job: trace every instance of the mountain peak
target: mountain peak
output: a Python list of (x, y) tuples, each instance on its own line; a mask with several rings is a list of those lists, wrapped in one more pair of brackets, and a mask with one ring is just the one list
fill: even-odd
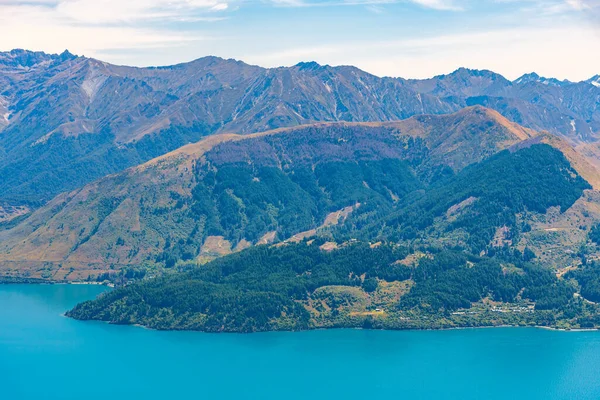
[(543, 77), (534, 72), (525, 74), (513, 81), (513, 83), (520, 84), (525, 84), (533, 82), (542, 84), (550, 86), (555, 86), (560, 87), (571, 83), (570, 81), (566, 80), (561, 81), (555, 78), (549, 78)]
[(41, 52), (37, 52), (21, 49), (14, 49), (7, 52), (0, 52), (0, 66), (5, 66), (10, 68), (27, 69), (46, 62), (50, 62), (58, 56)]
[(525, 81), (529, 81), (533, 80), (536, 81), (540, 79), (540, 77), (537, 73), (533, 72), (531, 72), (523, 75), (517, 79), (516, 78), (515, 83), (520, 83)]
[(218, 56), (209, 55), (195, 59), (194, 60), (171, 65), (154, 66), (146, 67), (149, 70), (178, 70), (190, 68), (197, 69), (212, 68), (216, 67), (231, 66), (257, 68), (262, 69), (262, 67), (253, 66), (242, 61), (231, 58), (226, 59)]
[(318, 63), (315, 61), (311, 61), (307, 62), (300, 62), (294, 66), (297, 67), (301, 70), (318, 70), (322, 68), (324, 66), (322, 66)]
[(77, 56), (71, 53), (69, 50), (65, 49), (58, 57), (59, 57), (61, 61), (64, 61), (72, 59), (77, 58)]
[(436, 96), (449, 97), (460, 95), (469, 97), (492, 93), (500, 93), (513, 84), (501, 75), (489, 70), (479, 70), (462, 67), (449, 74), (439, 75), (429, 79), (421, 80), (410, 80), (406, 81), (416, 92), (431, 94)]
[(534, 130), (522, 126), (509, 120), (497, 111), (480, 105), (476, 105), (464, 108), (456, 113), (455, 115), (465, 118), (476, 118), (481, 117), (489, 121), (492, 121), (499, 126), (504, 128), (520, 140), (524, 140), (536, 136), (538, 133)]
[(598, 74), (586, 81), (586, 82), (591, 84), (596, 87), (600, 87), (600, 74)]
[(473, 69), (461, 67), (453, 72), (447, 75), (441, 75), (444, 76), (452, 76), (457, 77), (455, 76), (467, 77), (465, 76), (474, 77), (481, 77), (493, 79), (501, 78), (504, 79), (501, 75), (492, 71), (484, 69)]

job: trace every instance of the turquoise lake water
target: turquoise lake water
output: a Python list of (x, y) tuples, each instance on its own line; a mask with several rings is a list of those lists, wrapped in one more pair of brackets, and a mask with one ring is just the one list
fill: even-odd
[(158, 332), (139, 328), (70, 320), (60, 315), (79, 301), (94, 297), (104, 289), (100, 287), (69, 285), (0, 285), (0, 400), (81, 399), (361, 399), (369, 398), (410, 399), (600, 399), (600, 332), (557, 332), (538, 329), (507, 328), (443, 331), (387, 331), (337, 330), (294, 333), (234, 334), (206, 334), (191, 332)]

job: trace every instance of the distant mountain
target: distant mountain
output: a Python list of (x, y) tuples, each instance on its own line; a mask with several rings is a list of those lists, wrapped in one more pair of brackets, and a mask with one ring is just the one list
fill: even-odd
[(492, 72), (460, 69), (451, 74), (420, 81), (377, 77), (353, 67), (331, 67), (309, 62), (286, 68), (265, 69), (238, 61), (209, 57), (174, 66), (151, 68), (137, 68), (113, 65), (93, 59), (75, 56), (68, 52), (53, 55), (21, 49), (0, 54), (0, 177), (0, 206), (39, 206), (61, 192), (75, 189), (98, 178), (146, 161), (211, 134), (229, 132), (243, 134), (322, 121), (374, 122), (404, 119), (414, 115), (451, 113), (470, 105), (484, 105), (527, 127), (551, 132), (574, 142), (594, 142), (600, 129), (600, 114), (597, 101), (600, 88), (584, 83), (554, 86), (535, 81), (518, 84)]
[(592, 84), (593, 86), (600, 87), (600, 75), (596, 75), (585, 82)]
[(480, 71), (461, 68), (451, 74), (438, 76), (430, 79), (404, 81), (408, 86), (421, 93), (438, 96), (444, 101), (450, 101), (461, 106), (481, 105), (495, 110), (514, 122), (539, 131), (548, 131), (564, 138), (573, 143), (597, 142), (600, 129), (600, 108), (598, 87), (591, 86), (586, 82), (575, 83), (540, 77), (536, 74), (528, 74), (512, 82), (490, 71)]
[(532, 82), (539, 83), (550, 86), (555, 86), (560, 87), (572, 84), (572, 82), (565, 80), (561, 81), (555, 78), (548, 78), (542, 77), (535, 73), (530, 73), (522, 76), (515, 80), (514, 83), (519, 84), (523, 84)]
[[(80, 279), (129, 267), (158, 268), (171, 267), (179, 262), (198, 263), (257, 244), (300, 239), (336, 230), (335, 238), (354, 237), (398, 239), (396, 231), (384, 228), (398, 225), (399, 210), (411, 209), (422, 195), (437, 187), (444, 187), (470, 165), (484, 160), (505, 149), (525, 148), (544, 142), (558, 149), (573, 167), (573, 176), (581, 175), (596, 187), (600, 187), (597, 171), (565, 142), (548, 134), (539, 136), (535, 131), (520, 127), (491, 110), (473, 106), (451, 115), (422, 115), (398, 122), (376, 123), (323, 123), (245, 135), (217, 134), (115, 175), (108, 176), (73, 192), (60, 195), (12, 228), (0, 232), (0, 266), (4, 275), (15, 274), (57, 279)], [(455, 189), (460, 196), (435, 200), (454, 219), (473, 203), (460, 203), (472, 197), (467, 189)], [(457, 245), (466, 246), (465, 238), (444, 224), (431, 227), (441, 231), (425, 236), (434, 243), (457, 240)], [(522, 170), (521, 190), (529, 190), (528, 171)], [(577, 227), (590, 224), (597, 217), (590, 211), (586, 220), (580, 219)], [(455, 184), (461, 187), (474, 180), (467, 175)], [(487, 229), (493, 233), (500, 225), (493, 223)], [(561, 201), (549, 200), (549, 205), (565, 205)], [(404, 227), (402, 232), (424, 228)], [(550, 191), (562, 190), (556, 183)], [(489, 245), (491, 238), (484, 239), (484, 247)], [(568, 198), (571, 203), (581, 195)], [(427, 215), (428, 211), (420, 211), (419, 216)]]
[(426, 93), (443, 99), (455, 97), (464, 101), (464, 99), (475, 96), (479, 96), (485, 93), (504, 93), (508, 94), (507, 88), (512, 86), (511, 82), (499, 74), (486, 70), (476, 70), (465, 68), (460, 68), (450, 74), (437, 76), (429, 79), (419, 80), (406, 80), (405, 82), (420, 93)]
[(20, 49), (16, 49), (8, 52), (0, 52), (0, 69), (13, 72), (22, 71), (27, 71), (33, 69), (42, 69), (59, 60), (65, 61), (76, 57), (66, 51), (60, 55), (54, 54), (49, 54), (42, 52), (36, 52)]

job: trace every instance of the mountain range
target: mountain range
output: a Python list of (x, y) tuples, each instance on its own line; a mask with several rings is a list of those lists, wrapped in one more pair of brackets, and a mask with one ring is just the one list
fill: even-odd
[(581, 146), (591, 155), (599, 152), (596, 142), (600, 126), (600, 89), (597, 77), (578, 83), (542, 78), (532, 73), (512, 82), (491, 71), (460, 69), (450, 74), (423, 80), (378, 77), (349, 66), (334, 67), (308, 62), (289, 67), (266, 69), (238, 61), (207, 57), (183, 64), (165, 67), (139, 68), (112, 65), (95, 59), (76, 56), (66, 51), (60, 55), (20, 50), (0, 53), (0, 169), (0, 203), (5, 220), (42, 205), (59, 193), (75, 189), (104, 176), (144, 162), (212, 134), (225, 133), (245, 134), (318, 122), (378, 122), (400, 120), (416, 115), (454, 113), (467, 106), (480, 105), (493, 109), (512, 121), (538, 131), (547, 131), (565, 139), (573, 146)]
[(0, 281), (109, 282), (121, 287), (70, 312), (70, 317), (149, 326), (154, 328), (244, 332), (337, 327), (432, 328), (518, 324), (581, 328), (600, 326), (600, 266), (600, 84), (597, 76), (583, 82), (561, 81), (529, 73), (511, 82), (495, 72), (462, 68), (450, 74), (422, 80), (377, 77), (350, 66), (333, 67), (310, 62), (268, 69), (211, 56), (169, 67), (133, 68), (72, 55), (13, 50), (0, 56)]

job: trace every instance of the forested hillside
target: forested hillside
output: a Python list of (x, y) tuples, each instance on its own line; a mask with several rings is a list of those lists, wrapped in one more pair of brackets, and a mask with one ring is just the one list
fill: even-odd
[[(436, 251), (432, 249), (412, 266), (402, 263), (410, 251), (402, 247), (383, 245), (374, 248), (364, 244), (352, 244), (331, 252), (324, 252), (315, 244), (300, 243), (274, 247), (261, 246), (217, 260), (190, 272), (130, 285), (105, 294), (98, 299), (80, 304), (66, 315), (74, 318), (99, 320), (122, 324), (139, 324), (157, 329), (187, 329), (214, 332), (251, 332), (271, 330), (297, 330), (327, 327), (357, 327), (398, 329), (520, 324), (551, 326), (589, 324), (589, 316), (598, 312), (597, 306), (572, 297), (576, 290), (574, 285), (558, 279), (549, 271), (515, 256), (489, 259), (451, 251)], [(579, 277), (586, 289), (589, 285), (584, 277)]]
[[(382, 217), (386, 224), (379, 221), (371, 223), (365, 231), (365, 237), (373, 236), (397, 240), (420, 238), (426, 240), (431, 233), (428, 228), (432, 227), (440, 217), (446, 216), (450, 207), (462, 204), (462, 209), (456, 210), (451, 219), (441, 222), (444, 232), (461, 231), (467, 234), (464, 244), (473, 252), (477, 253), (488, 250), (499, 226), (506, 229), (511, 241), (518, 241), (518, 235), (524, 228), (525, 220), (518, 221), (518, 216), (528, 213), (538, 213), (543, 214), (551, 207), (559, 207), (563, 211), (568, 209), (583, 195), (583, 190), (591, 188), (585, 180), (581, 178), (559, 151), (547, 145), (535, 145), (512, 153), (506, 150), (480, 163), (467, 167), (455, 176), (433, 187), (421, 198), (396, 206), (397, 211), (387, 213)], [(348, 229), (348, 224), (342, 229)]]
[[(598, 326), (597, 290), (600, 274), (595, 262), (572, 271), (554, 273), (530, 248), (518, 246), (531, 230), (530, 222), (555, 207), (560, 214), (571, 208), (591, 186), (578, 174), (561, 151), (545, 143), (505, 150), (455, 172), (451, 169), (431, 182), (418, 177), (431, 175), (420, 170), (419, 153), (404, 145), (404, 160), (357, 161), (350, 163), (335, 161), (336, 151), (327, 153), (322, 163), (302, 170), (310, 150), (285, 152), (288, 169), (271, 153), (249, 158), (263, 166), (239, 162), (249, 154), (240, 151), (236, 142), (229, 153), (224, 143), (205, 156), (208, 162), (194, 171), (199, 185), (194, 188), (190, 210), (209, 232), (234, 240), (240, 232), (256, 241), (268, 229), (292, 227), (292, 231), (309, 228), (313, 219), (331, 209), (354, 203), (359, 204), (342, 224), (301, 237), (301, 241), (258, 246), (213, 261), (200, 267), (188, 263), (178, 264), (181, 272), (135, 282), (74, 308), (68, 315), (80, 319), (94, 319), (123, 324), (139, 324), (158, 329), (189, 329), (213, 332), (250, 332), (272, 330), (296, 330), (329, 327), (356, 327), (398, 329), (503, 325), (510, 324), (573, 328)], [(193, 239), (165, 248), (166, 257), (176, 263), (189, 251), (193, 258)], [(597, 240), (596, 226), (589, 233), (591, 240)], [(261, 146), (252, 146), (251, 150), (260, 152)], [(282, 209), (272, 209), (274, 200)]]

